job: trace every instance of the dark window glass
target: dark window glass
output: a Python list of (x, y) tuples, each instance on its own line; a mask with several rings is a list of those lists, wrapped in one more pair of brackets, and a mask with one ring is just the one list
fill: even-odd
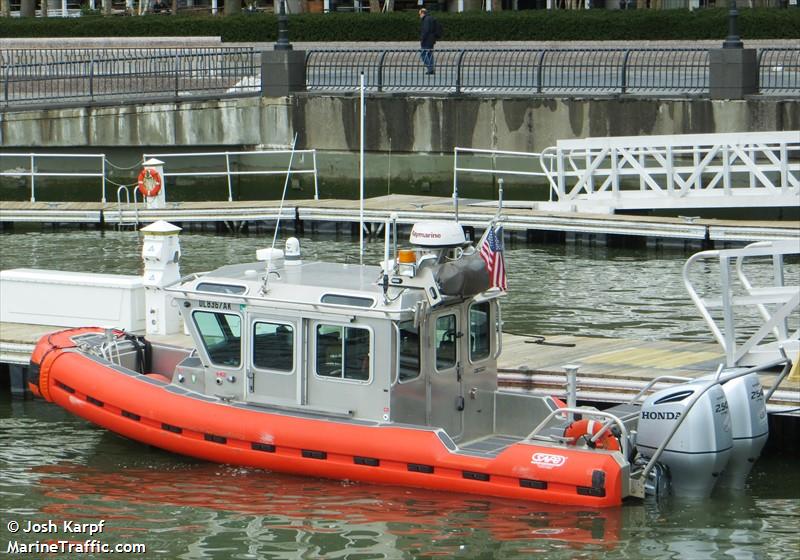
[(361, 381), (368, 381), (370, 377), (370, 333), (368, 329), (331, 325), (318, 325), (316, 331), (316, 369), (317, 375), (327, 377)]
[(374, 299), (353, 296), (332, 294), (326, 294), (322, 296), (321, 301), (323, 303), (361, 307), (371, 307), (374, 303)]
[(203, 311), (197, 311), (193, 313), (193, 318), (201, 337), (206, 350), (212, 363), (223, 366), (234, 367), (239, 367), (241, 363), (241, 319), (238, 315)]
[(199, 291), (224, 294), (240, 295), (245, 293), (247, 289), (245, 286), (210, 283), (205, 282), (197, 285), (196, 289)]
[(441, 316), (436, 320), (435, 331), (436, 357), (436, 368), (439, 370), (449, 369), (456, 365), (457, 348), (456, 339), (457, 332), (456, 327), (456, 318), (454, 314)]
[(294, 369), (294, 335), (292, 326), (280, 323), (256, 322), (254, 326), (253, 341), (253, 365), (259, 368), (290, 372)]
[(408, 381), (417, 378), (420, 374), (420, 352), (419, 329), (415, 327), (413, 321), (406, 321), (399, 324), (399, 371), (398, 376), (400, 382)]
[(470, 353), (470, 359), (474, 362), (488, 358), (490, 354), (490, 325), (489, 321), (490, 313), (490, 305), (488, 301), (471, 306), (469, 311)]

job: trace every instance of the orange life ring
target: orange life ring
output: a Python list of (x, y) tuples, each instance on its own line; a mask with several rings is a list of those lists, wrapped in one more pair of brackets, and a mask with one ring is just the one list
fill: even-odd
[[(591, 438), (600, 431), (603, 426), (603, 422), (594, 420), (581, 419), (573, 422), (565, 429), (564, 434), (565, 438), (569, 438), (569, 443), (575, 445), (582, 438), (591, 447)], [(593, 445), (594, 448), (607, 449), (605, 450), (619, 451), (621, 448), (618, 438), (612, 433), (611, 428), (608, 428)]]
[(144, 167), (138, 176), (138, 189), (141, 194), (146, 197), (155, 197), (160, 192), (162, 185), (162, 180), (160, 175), (156, 169), (152, 167)]

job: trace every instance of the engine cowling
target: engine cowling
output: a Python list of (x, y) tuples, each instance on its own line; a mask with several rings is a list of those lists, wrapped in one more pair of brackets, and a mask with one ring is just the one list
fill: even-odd
[(733, 489), (743, 489), (753, 465), (758, 458), (767, 440), (769, 431), (767, 411), (762, 386), (757, 373), (753, 373), (725, 382), (722, 387), (730, 408), (733, 446), (728, 464), (718, 482), (718, 486)]
[[(680, 419), (685, 417), (658, 460), (669, 468), (673, 493), (678, 496), (693, 497), (707, 497), (712, 491), (719, 477), (728, 463), (732, 447), (731, 424), (728, 402), (721, 387), (717, 384), (697, 398), (708, 382), (693, 382), (656, 392), (645, 400), (640, 411), (636, 439), (637, 452), (646, 457), (651, 457), (667, 438)], [(699, 401), (689, 410), (689, 405), (696, 397)]]

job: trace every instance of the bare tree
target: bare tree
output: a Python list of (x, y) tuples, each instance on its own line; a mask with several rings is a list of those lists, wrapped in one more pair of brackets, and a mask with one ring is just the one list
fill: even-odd
[(381, 11), (380, 0), (369, 0), (369, 9), (370, 13), (378, 13)]
[(242, 0), (226, 0), (224, 7), (224, 15), (233, 15), (241, 13), (242, 4)]
[(171, 15), (177, 15), (178, 11), (178, 0), (172, 0), (171, 5)]
[(102, 14), (106, 16), (111, 15), (112, 11), (112, 0), (102, 0)]
[(35, 17), (35, 0), (21, 0), (20, 5), (20, 17)]
[(10, 17), (10, 0), (0, 0), (0, 14), (4, 17)]
[(42, 17), (48, 17), (48, 0), (40, 0), (40, 5), (41, 13)]

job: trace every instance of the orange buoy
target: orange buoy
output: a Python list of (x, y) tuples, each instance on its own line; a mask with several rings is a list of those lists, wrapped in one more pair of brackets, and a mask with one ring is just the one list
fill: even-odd
[(594, 442), (590, 441), (603, 427), (603, 422), (592, 420), (583, 419), (572, 422), (564, 431), (564, 436), (569, 439), (569, 443), (576, 444), (580, 439), (584, 439), (589, 447), (617, 451), (621, 449), (620, 442), (612, 432), (610, 428), (606, 429), (602, 435)]
[(140, 172), (137, 183), (139, 192), (146, 197), (155, 197), (160, 191), (162, 187), (162, 178), (156, 169), (152, 167), (145, 167)]

